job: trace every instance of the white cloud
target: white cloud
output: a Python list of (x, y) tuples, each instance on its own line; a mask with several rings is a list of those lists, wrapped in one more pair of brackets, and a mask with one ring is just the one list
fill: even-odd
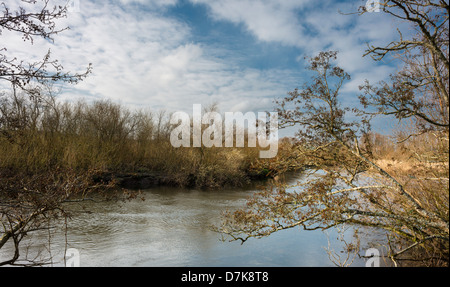
[[(83, 1), (80, 13), (71, 14), (65, 23), (72, 28), (58, 36), (54, 44), (47, 44), (55, 52), (53, 57), (60, 59), (66, 69), (72, 71), (81, 71), (92, 61), (94, 69), (92, 75), (75, 87), (67, 87), (60, 98), (71, 100), (78, 97), (89, 98), (108, 98), (135, 107), (164, 108), (170, 110), (190, 110), (195, 103), (207, 104), (218, 101), (221, 110), (235, 109), (245, 103), (248, 109), (271, 109), (273, 97), (286, 92), (286, 82), (294, 79), (276, 71), (266, 72), (241, 67), (236, 63), (229, 62), (225, 59), (216, 58), (213, 53), (204, 53), (209, 47), (192, 42), (190, 28), (185, 23), (169, 17), (165, 17), (153, 10), (139, 11), (133, 6), (119, 7), (115, 5)], [(24, 49), (23, 45), (18, 44), (17, 50)], [(254, 104), (256, 97), (258, 104)]]
[[(361, 16), (343, 14), (347, 12), (355, 12), (361, 4), (355, 1), (343, 2), (328, 1), (268, 0), (190, 0), (194, 3), (206, 5), (209, 9), (212, 18), (215, 19), (243, 25), (246, 31), (254, 35), (258, 40), (268, 42), (297, 47), (300, 55), (297, 60), (301, 59), (305, 56), (313, 56), (323, 50), (339, 50), (337, 64), (353, 75), (363, 73), (370, 78), (380, 80), (380, 71), (387, 71), (388, 69), (375, 62), (369, 57), (362, 57), (367, 48), (367, 43), (387, 44), (397, 36), (395, 27), (400, 23), (394, 23), (391, 18), (383, 13), (374, 13)], [(370, 71), (374, 71), (372, 78)], [(357, 93), (357, 88), (352, 91)]]
[(179, 1), (177, 0), (121, 0), (119, 1), (123, 4), (129, 4), (138, 3), (143, 5), (158, 6), (167, 6), (174, 5)]
[[(60, 98), (72, 100), (78, 97), (91, 98), (108, 98), (134, 107), (165, 108), (172, 111), (179, 110), (189, 111), (193, 104), (219, 102), (221, 111), (232, 111), (269, 110), (273, 108), (272, 99), (284, 95), (302, 83), (302, 71), (273, 69), (261, 70), (244, 67), (237, 59), (221, 58), (212, 49), (218, 46), (196, 43), (187, 22), (177, 20), (174, 16), (161, 13), (165, 8), (176, 4), (177, 0), (159, 0), (150, 2), (141, 0), (99, 1), (81, 0), (79, 12), (70, 12), (68, 19), (58, 22), (61, 27), (68, 25), (71, 29), (56, 36), (54, 44), (37, 38), (33, 46), (8, 33), (1, 35), (2, 43), (7, 43), (8, 51), (20, 58), (40, 60), (48, 48), (52, 48), (54, 58), (60, 60), (67, 71), (82, 72), (89, 63), (93, 63), (93, 74), (76, 86), (65, 88)], [(355, 18), (337, 14), (339, 6), (328, 2), (317, 7), (317, 1), (279, 0), (237, 0), (221, 1), (191, 0), (191, 2), (208, 6), (211, 17), (218, 21), (227, 21), (242, 26), (258, 40), (289, 46), (297, 47), (301, 55), (312, 55), (323, 49), (337, 49), (341, 51), (338, 63), (354, 75), (353, 79), (346, 87), (346, 91), (354, 92), (364, 77), (382, 79), (389, 69), (374, 65), (372, 60), (360, 58), (365, 47), (364, 40), (384, 40), (389, 26), (388, 22), (379, 23), (374, 14), (369, 18), (358, 18), (357, 23), (350, 22)]]
[(302, 40), (298, 31), (303, 29), (295, 14), (297, 10), (308, 4), (312, 0), (227, 0), (223, 1), (219, 0), (190, 0), (196, 4), (202, 4), (207, 5), (210, 9), (212, 17), (217, 20), (223, 20), (230, 21), (236, 24), (243, 24), (249, 32), (256, 36), (258, 40), (265, 41), (275, 41), (284, 44), (297, 46)]

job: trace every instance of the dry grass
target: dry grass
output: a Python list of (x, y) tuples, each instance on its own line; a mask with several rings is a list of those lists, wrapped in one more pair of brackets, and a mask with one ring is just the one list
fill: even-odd
[(400, 174), (413, 176), (418, 175), (429, 172), (438, 174), (445, 173), (449, 168), (449, 162), (421, 162), (410, 160), (406, 160), (384, 159), (380, 159), (375, 161), (378, 166), (386, 171), (391, 174)]
[(109, 101), (98, 101), (91, 104), (80, 102), (70, 104), (47, 100), (48, 105), (43, 105), (32, 101), (25, 96), (15, 100), (4, 98), (0, 103), (0, 169), (18, 173), (27, 173), (31, 175), (59, 168), (78, 171), (95, 170), (102, 172), (155, 172), (165, 174), (171, 184), (182, 186), (195, 186), (205, 188), (219, 188), (227, 185), (238, 186), (248, 183), (251, 176), (260, 171), (249, 168), (257, 162), (261, 170), (265, 168), (265, 161), (259, 161), (257, 148), (174, 148), (170, 142), (171, 127), (169, 123), (170, 116), (166, 112), (133, 111)]

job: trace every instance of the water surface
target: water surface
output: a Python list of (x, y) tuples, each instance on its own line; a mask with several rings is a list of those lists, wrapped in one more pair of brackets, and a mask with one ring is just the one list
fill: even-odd
[[(246, 243), (222, 241), (221, 234), (211, 231), (211, 226), (220, 222), (222, 212), (228, 209), (233, 210), (244, 206), (247, 199), (256, 189), (248, 189), (209, 191), (190, 190), (165, 187), (160, 187), (141, 191), (144, 202), (140, 198), (125, 202), (85, 202), (75, 207), (78, 211), (68, 222), (66, 233), (59, 231), (53, 233), (50, 246), (44, 236), (38, 240), (42, 240), (42, 246), (51, 251), (53, 258), (53, 265), (58, 266), (65, 264), (62, 258), (65, 248), (76, 248), (80, 253), (80, 266), (162, 266), (166, 267), (237, 266), (250, 266), (254, 267), (281, 266), (297, 267), (314, 266), (335, 266), (330, 260), (324, 248), (328, 246), (329, 239), (338, 254), (342, 244), (336, 240), (337, 234), (335, 230), (330, 230), (326, 233), (319, 231), (304, 231), (297, 228), (278, 232), (264, 239), (249, 239)], [(352, 266), (364, 266), (364, 260), (357, 258)]]

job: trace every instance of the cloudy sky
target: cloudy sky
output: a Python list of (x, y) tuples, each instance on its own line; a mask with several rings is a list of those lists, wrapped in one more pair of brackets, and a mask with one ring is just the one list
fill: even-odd
[[(67, 71), (82, 72), (89, 63), (93, 63), (93, 72), (88, 79), (77, 85), (64, 87), (60, 96), (64, 101), (83, 97), (88, 100), (107, 98), (131, 107), (147, 108), (152, 110), (165, 109), (169, 111), (192, 111), (192, 105), (218, 103), (220, 111), (270, 111), (274, 109), (273, 99), (284, 96), (307, 80), (309, 76), (305, 71), (305, 56), (312, 56), (323, 50), (339, 50), (338, 64), (352, 75), (352, 80), (345, 85), (344, 100), (354, 102), (359, 92), (358, 87), (366, 79), (376, 82), (384, 79), (395, 70), (395, 62), (389, 61), (376, 63), (369, 57), (362, 58), (368, 42), (375, 44), (386, 44), (396, 38), (396, 22), (382, 13), (368, 13), (362, 16), (354, 15), (344, 15), (338, 12), (354, 12), (366, 2), (359, 0), (337, 1), (333, 0), (97, 0), (72, 0), (75, 4), (66, 18), (58, 22), (59, 27), (69, 26), (70, 29), (56, 36), (53, 43), (36, 38), (34, 43), (24, 42), (21, 37), (4, 31), (0, 43), (19, 59), (41, 59), (47, 50), (51, 49), (53, 58), (58, 59)], [(17, 0), (5, 0), (5, 4), (16, 5)]]

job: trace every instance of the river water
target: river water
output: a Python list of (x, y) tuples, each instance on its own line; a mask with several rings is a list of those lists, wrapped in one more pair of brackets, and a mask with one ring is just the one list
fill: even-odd
[[(242, 245), (238, 242), (222, 242), (220, 234), (212, 231), (210, 227), (219, 222), (223, 211), (236, 209), (244, 206), (247, 198), (257, 189), (251, 188), (211, 191), (190, 190), (166, 187), (159, 187), (141, 191), (141, 195), (145, 200), (137, 199), (124, 202), (84, 202), (76, 208), (80, 210), (69, 220), (66, 233), (61, 231), (52, 231), (50, 244), (48, 245), (47, 234), (35, 235), (29, 253), (38, 248), (42, 251), (40, 256), (52, 256), (52, 266), (64, 265), (63, 257), (65, 248), (76, 248), (80, 255), (80, 266), (150, 266), (181, 267), (224, 266), (228, 267), (241, 266), (261, 267), (276, 266), (302, 267), (307, 266), (335, 266), (330, 260), (324, 248), (330, 243), (340, 256), (345, 257), (340, 251), (343, 245), (337, 238), (337, 230), (321, 231), (304, 231), (296, 228), (279, 232), (263, 239), (251, 239)], [(364, 266), (364, 260), (357, 257), (351, 266)], [(40, 246), (35, 245), (38, 240), (42, 241)]]

